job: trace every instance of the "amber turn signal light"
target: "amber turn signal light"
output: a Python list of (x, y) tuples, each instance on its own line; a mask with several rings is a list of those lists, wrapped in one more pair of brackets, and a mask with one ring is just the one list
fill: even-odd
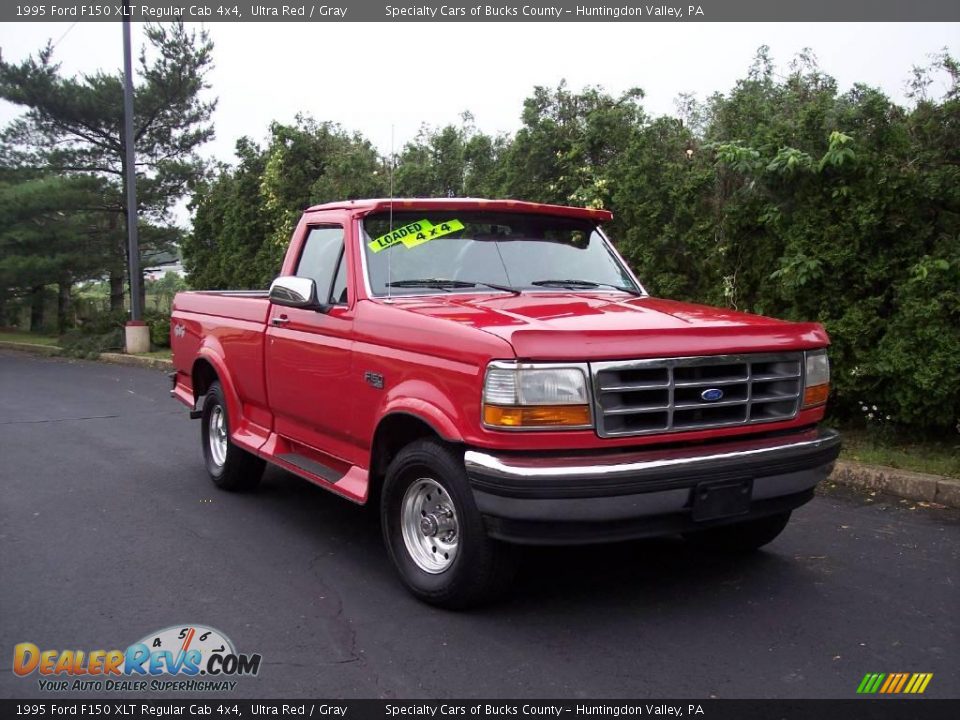
[(803, 398), (803, 408), (808, 408), (826, 403), (830, 388), (829, 384), (822, 384), (806, 388)]
[(483, 410), (483, 416), (485, 425), (493, 427), (514, 428), (590, 426), (590, 421), (589, 405), (552, 405), (519, 407), (515, 406), (501, 406), (485, 404)]

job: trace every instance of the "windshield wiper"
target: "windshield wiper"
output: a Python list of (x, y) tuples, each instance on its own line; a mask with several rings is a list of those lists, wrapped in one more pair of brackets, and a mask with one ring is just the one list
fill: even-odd
[(569, 279), (551, 279), (547, 280), (532, 281), (532, 285), (544, 287), (559, 287), (569, 289), (588, 288), (605, 287), (615, 289), (636, 296), (642, 296), (642, 293), (636, 288), (606, 283), (585, 280)]
[(411, 279), (394, 281), (387, 283), (387, 287), (404, 287), (415, 288), (419, 287), (440, 289), (448, 292), (453, 288), (470, 288), (480, 285), (501, 291), (517, 295), (522, 293), (515, 288), (503, 285), (478, 281), (469, 281), (449, 279), (429, 278), (425, 279)]
[(464, 283), (460, 281), (444, 279), (436, 279), (426, 278), (424, 279), (417, 279), (399, 280), (386, 283), (386, 287), (416, 288), (421, 287), (439, 289), (449, 292), (450, 288), (465, 287), (471, 287), (474, 283)]

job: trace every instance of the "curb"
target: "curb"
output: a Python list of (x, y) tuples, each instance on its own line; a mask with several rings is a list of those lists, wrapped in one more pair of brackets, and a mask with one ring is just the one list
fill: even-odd
[[(98, 357), (99, 361), (129, 366), (145, 367), (153, 369), (172, 370), (174, 365), (171, 360), (118, 353), (101, 353)], [(0, 349), (6, 349), (46, 356), (61, 356), (62, 348), (58, 346), (0, 340)]]
[(941, 476), (913, 472), (889, 467), (864, 465), (850, 461), (838, 460), (828, 481), (847, 486), (890, 494), (913, 500), (934, 503), (960, 509), (960, 480)]
[(62, 350), (59, 346), (0, 340), (0, 349), (7, 349), (47, 356), (56, 356), (61, 354)]
[(100, 353), (99, 358), (100, 362), (105, 362), (122, 365), (144, 367), (154, 369), (163, 369), (172, 370), (174, 366), (171, 360), (118, 353)]

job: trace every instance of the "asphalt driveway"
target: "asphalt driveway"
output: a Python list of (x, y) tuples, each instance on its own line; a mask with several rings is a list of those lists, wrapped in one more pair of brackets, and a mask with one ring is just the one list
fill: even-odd
[(960, 629), (960, 513), (830, 491), (796, 512), (790, 528), (766, 550), (743, 560), (698, 557), (677, 539), (575, 549), (531, 550), (513, 596), (499, 605), (468, 613), (445, 612), (417, 603), (401, 588), (383, 550), (376, 515), (273, 468), (255, 494), (233, 495), (216, 490), (206, 477), (200, 457), (199, 426), (170, 396), (163, 372), (0, 351), (0, 650), (0, 697), (40, 697), (36, 676), (18, 678), (10, 671), (14, 644), (29, 641), (45, 649), (120, 649), (162, 627), (198, 622), (223, 630), (242, 652), (263, 654), (260, 676), (242, 680), (235, 697), (521, 698), (814, 697), (850, 698), (866, 672), (934, 672), (928, 697), (960, 697), (957, 657)]

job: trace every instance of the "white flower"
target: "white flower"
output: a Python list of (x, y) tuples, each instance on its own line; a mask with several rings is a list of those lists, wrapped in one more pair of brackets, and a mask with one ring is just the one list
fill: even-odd
[(874, 418), (874, 414), (871, 412), (872, 413), (868, 413), (867, 417), (872, 420)]
[(877, 411), (878, 409), (876, 405), (873, 405), (872, 408), (873, 411)]
[(892, 419), (890, 415), (887, 415), (886, 418), (887, 421), (890, 421)]

